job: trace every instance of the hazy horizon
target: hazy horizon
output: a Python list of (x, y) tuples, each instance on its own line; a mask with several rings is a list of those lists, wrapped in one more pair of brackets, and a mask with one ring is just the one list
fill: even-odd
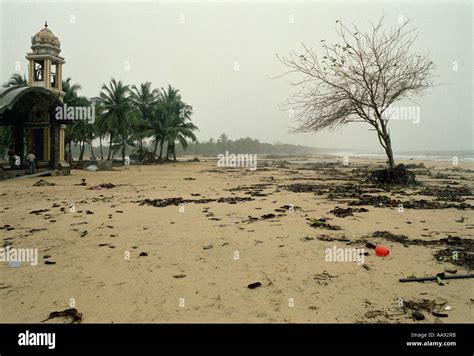
[[(296, 125), (279, 106), (295, 91), (289, 84), (294, 77), (270, 78), (284, 72), (286, 68), (276, 59), (275, 54), (285, 55), (292, 49), (299, 50), (301, 42), (319, 49), (320, 39), (335, 40), (335, 21), (339, 18), (362, 27), (384, 15), (386, 27), (396, 25), (399, 17), (412, 18), (412, 26), (418, 28), (419, 35), (414, 48), (418, 53), (428, 53), (437, 66), (437, 82), (446, 84), (431, 89), (425, 96), (415, 99), (420, 108), (420, 122), (394, 121), (390, 124), (395, 154), (403, 152), (458, 151), (473, 151), (474, 131), (472, 116), (472, 5), (468, 2), (361, 2), (308, 2), (292, 3), (270, 2), (258, 3), (226, 2), (137, 3), (123, 2), (117, 3), (67, 2), (0, 2), (1, 36), (0, 77), (2, 84), (14, 73), (27, 74), (26, 53), (30, 51), (31, 37), (42, 28), (45, 20), (61, 42), (61, 54), (66, 60), (62, 76), (82, 85), (81, 96), (97, 96), (102, 85), (114, 77), (129, 85), (151, 81), (154, 87), (165, 87), (170, 84), (180, 90), (185, 101), (194, 107), (193, 122), (199, 127), (198, 138), (203, 142), (224, 132), (232, 139), (251, 137), (263, 142), (278, 142), (330, 149), (354, 149), (372, 152), (381, 152), (376, 136), (367, 124), (351, 124), (338, 131), (303, 134), (289, 134), (290, 127)], [(15, 71), (15, 62), (21, 62), (21, 70)], [(453, 62), (457, 62), (458, 70), (453, 70)], [(239, 70), (233, 70), (237, 61)]]

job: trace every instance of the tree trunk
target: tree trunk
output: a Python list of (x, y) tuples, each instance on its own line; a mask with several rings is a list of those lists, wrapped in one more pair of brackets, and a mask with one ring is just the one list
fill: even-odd
[(126, 145), (125, 141), (122, 141), (122, 165), (125, 165), (125, 159), (126, 149)]
[(113, 135), (111, 132), (110, 136), (109, 149), (107, 160), (110, 160), (112, 156), (113, 159), (112, 152), (112, 147), (113, 139)]
[(72, 141), (69, 141), (68, 145), (69, 147), (69, 163), (71, 166), (73, 161), (72, 150)]
[(85, 145), (84, 141), (80, 141), (79, 145), (80, 149), (79, 161), (83, 160), (84, 151), (85, 149)]
[(167, 145), (166, 160), (169, 160), (170, 153), (170, 149), (171, 147), (169, 141)]
[(161, 161), (162, 157), (164, 142), (164, 138), (162, 138), (160, 142), (160, 151), (159, 158)]
[(386, 126), (387, 122), (380, 117), (376, 117), (375, 122), (378, 123), (372, 126), (374, 126), (378, 136), (379, 142), (383, 148), (386, 154), (387, 158), (387, 163), (389, 171), (393, 170), (395, 167), (395, 163), (393, 155), (393, 151), (391, 146), (391, 142), (390, 135), (388, 131)]
[(385, 139), (386, 145), (386, 154), (388, 158), (388, 165), (390, 170), (394, 169), (395, 167), (395, 163), (393, 155), (393, 152), (391, 146), (391, 142), (389, 134)]
[(384, 142), (383, 146), (385, 150), (388, 160), (388, 166), (389, 170), (393, 170), (395, 167), (395, 165), (391, 143), (390, 135), (388, 131), (386, 126), (386, 122), (382, 118), (381, 120), (381, 128), (382, 134), (381, 132), (381, 137)]
[(92, 142), (91, 140), (90, 145), (91, 155), (91, 159), (95, 160), (95, 156), (93, 147)]
[(174, 142), (173, 141), (172, 148), (173, 156), (173, 160), (176, 161), (176, 152), (175, 147), (176, 147)]
[(154, 158), (156, 158), (156, 154), (158, 146), (159, 141), (160, 140), (156, 139), (154, 150)]
[(102, 141), (102, 137), (100, 134), (99, 139), (100, 148), (101, 160), (105, 159), (104, 158), (103, 151)]

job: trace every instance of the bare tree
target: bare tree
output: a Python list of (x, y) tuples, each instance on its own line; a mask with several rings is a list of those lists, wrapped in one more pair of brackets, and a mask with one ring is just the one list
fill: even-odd
[(416, 30), (408, 28), (409, 20), (389, 30), (383, 29), (383, 17), (375, 24), (371, 23), (371, 32), (362, 33), (355, 24), (350, 27), (345, 26), (340, 19), (336, 21), (336, 29), (339, 40), (338, 44), (330, 45), (321, 39), (322, 56), (318, 57), (315, 50), (303, 44), (301, 54), (291, 51), (288, 57), (276, 57), (290, 69), (281, 76), (291, 73), (303, 74), (302, 80), (292, 83), (300, 89), (288, 102), (289, 107), (295, 111), (295, 117), (298, 122), (297, 132), (306, 132), (317, 131), (327, 128), (332, 130), (350, 122), (368, 122), (375, 130), (379, 140), (388, 158), (388, 167), (390, 172), (395, 166), (388, 125), (390, 117), (385, 112), (396, 101), (420, 95), (433, 86), (432, 73), (436, 66), (426, 55), (419, 55), (411, 51), (417, 36)]

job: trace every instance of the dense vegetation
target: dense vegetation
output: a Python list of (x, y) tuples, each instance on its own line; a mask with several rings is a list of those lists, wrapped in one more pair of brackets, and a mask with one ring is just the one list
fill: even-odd
[[(230, 139), (226, 134), (222, 134), (216, 139), (211, 138), (206, 142), (198, 142), (194, 132), (199, 129), (191, 122), (192, 107), (183, 101), (178, 90), (169, 85), (166, 89), (153, 89), (150, 82), (129, 86), (112, 78), (109, 84), (104, 84), (98, 97), (90, 98), (79, 95), (80, 85), (73, 82), (68, 78), (61, 84), (65, 93), (64, 104), (68, 107), (88, 107), (95, 106), (95, 119), (93, 123), (81, 120), (67, 126), (65, 139), (67, 160), (72, 161), (74, 157), (80, 160), (87, 158), (112, 160), (117, 154), (122, 159), (127, 155), (138, 161), (152, 162), (172, 159), (176, 161), (176, 156), (185, 154), (214, 156), (225, 152), (236, 153), (267, 154), (315, 154), (315, 148), (279, 143), (263, 143), (251, 138)], [(11, 129), (3, 126), (0, 130), (0, 158), (4, 157), (11, 140)], [(26, 77), (14, 74), (4, 86), (27, 85)]]

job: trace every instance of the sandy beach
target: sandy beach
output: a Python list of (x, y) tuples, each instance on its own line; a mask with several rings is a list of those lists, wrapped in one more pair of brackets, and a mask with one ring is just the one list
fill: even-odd
[[(216, 167), (216, 158), (201, 158), (200, 162), (180, 162), (147, 166), (131, 166), (96, 172), (73, 170), (70, 175), (9, 180), (0, 182), (0, 236), (4, 247), (38, 249), (38, 264), (33, 266), (26, 262), (19, 266), (0, 263), (0, 323), (39, 323), (52, 312), (74, 307), (83, 315), (82, 323), (258, 322), (262, 323), (473, 323), (474, 279), (444, 280), (440, 286), (436, 281), (400, 283), (399, 278), (433, 276), (442, 272), (448, 275), (472, 273), (472, 256), (474, 164), (442, 162), (424, 162), (425, 168), (413, 169), (421, 185), (411, 188), (395, 188), (385, 191), (363, 180), (366, 170), (383, 165), (383, 161), (355, 159), (348, 163), (303, 163), (306, 158), (264, 159), (259, 158), (257, 170)], [(326, 261), (326, 248), (364, 248), (364, 263)], [(372, 245), (384, 245), (391, 251), (387, 257), (376, 256)], [(416, 308), (426, 317), (417, 322), (411, 317)], [(115, 186), (108, 189), (90, 189), (104, 182)], [(461, 251), (458, 261), (448, 258), (453, 250)], [(40, 178), (55, 186), (33, 186)], [(47, 322), (68, 322), (58, 317)], [(70, 211), (70, 203), (75, 203), (75, 212)], [(87, 186), (78, 185), (85, 178)]]

